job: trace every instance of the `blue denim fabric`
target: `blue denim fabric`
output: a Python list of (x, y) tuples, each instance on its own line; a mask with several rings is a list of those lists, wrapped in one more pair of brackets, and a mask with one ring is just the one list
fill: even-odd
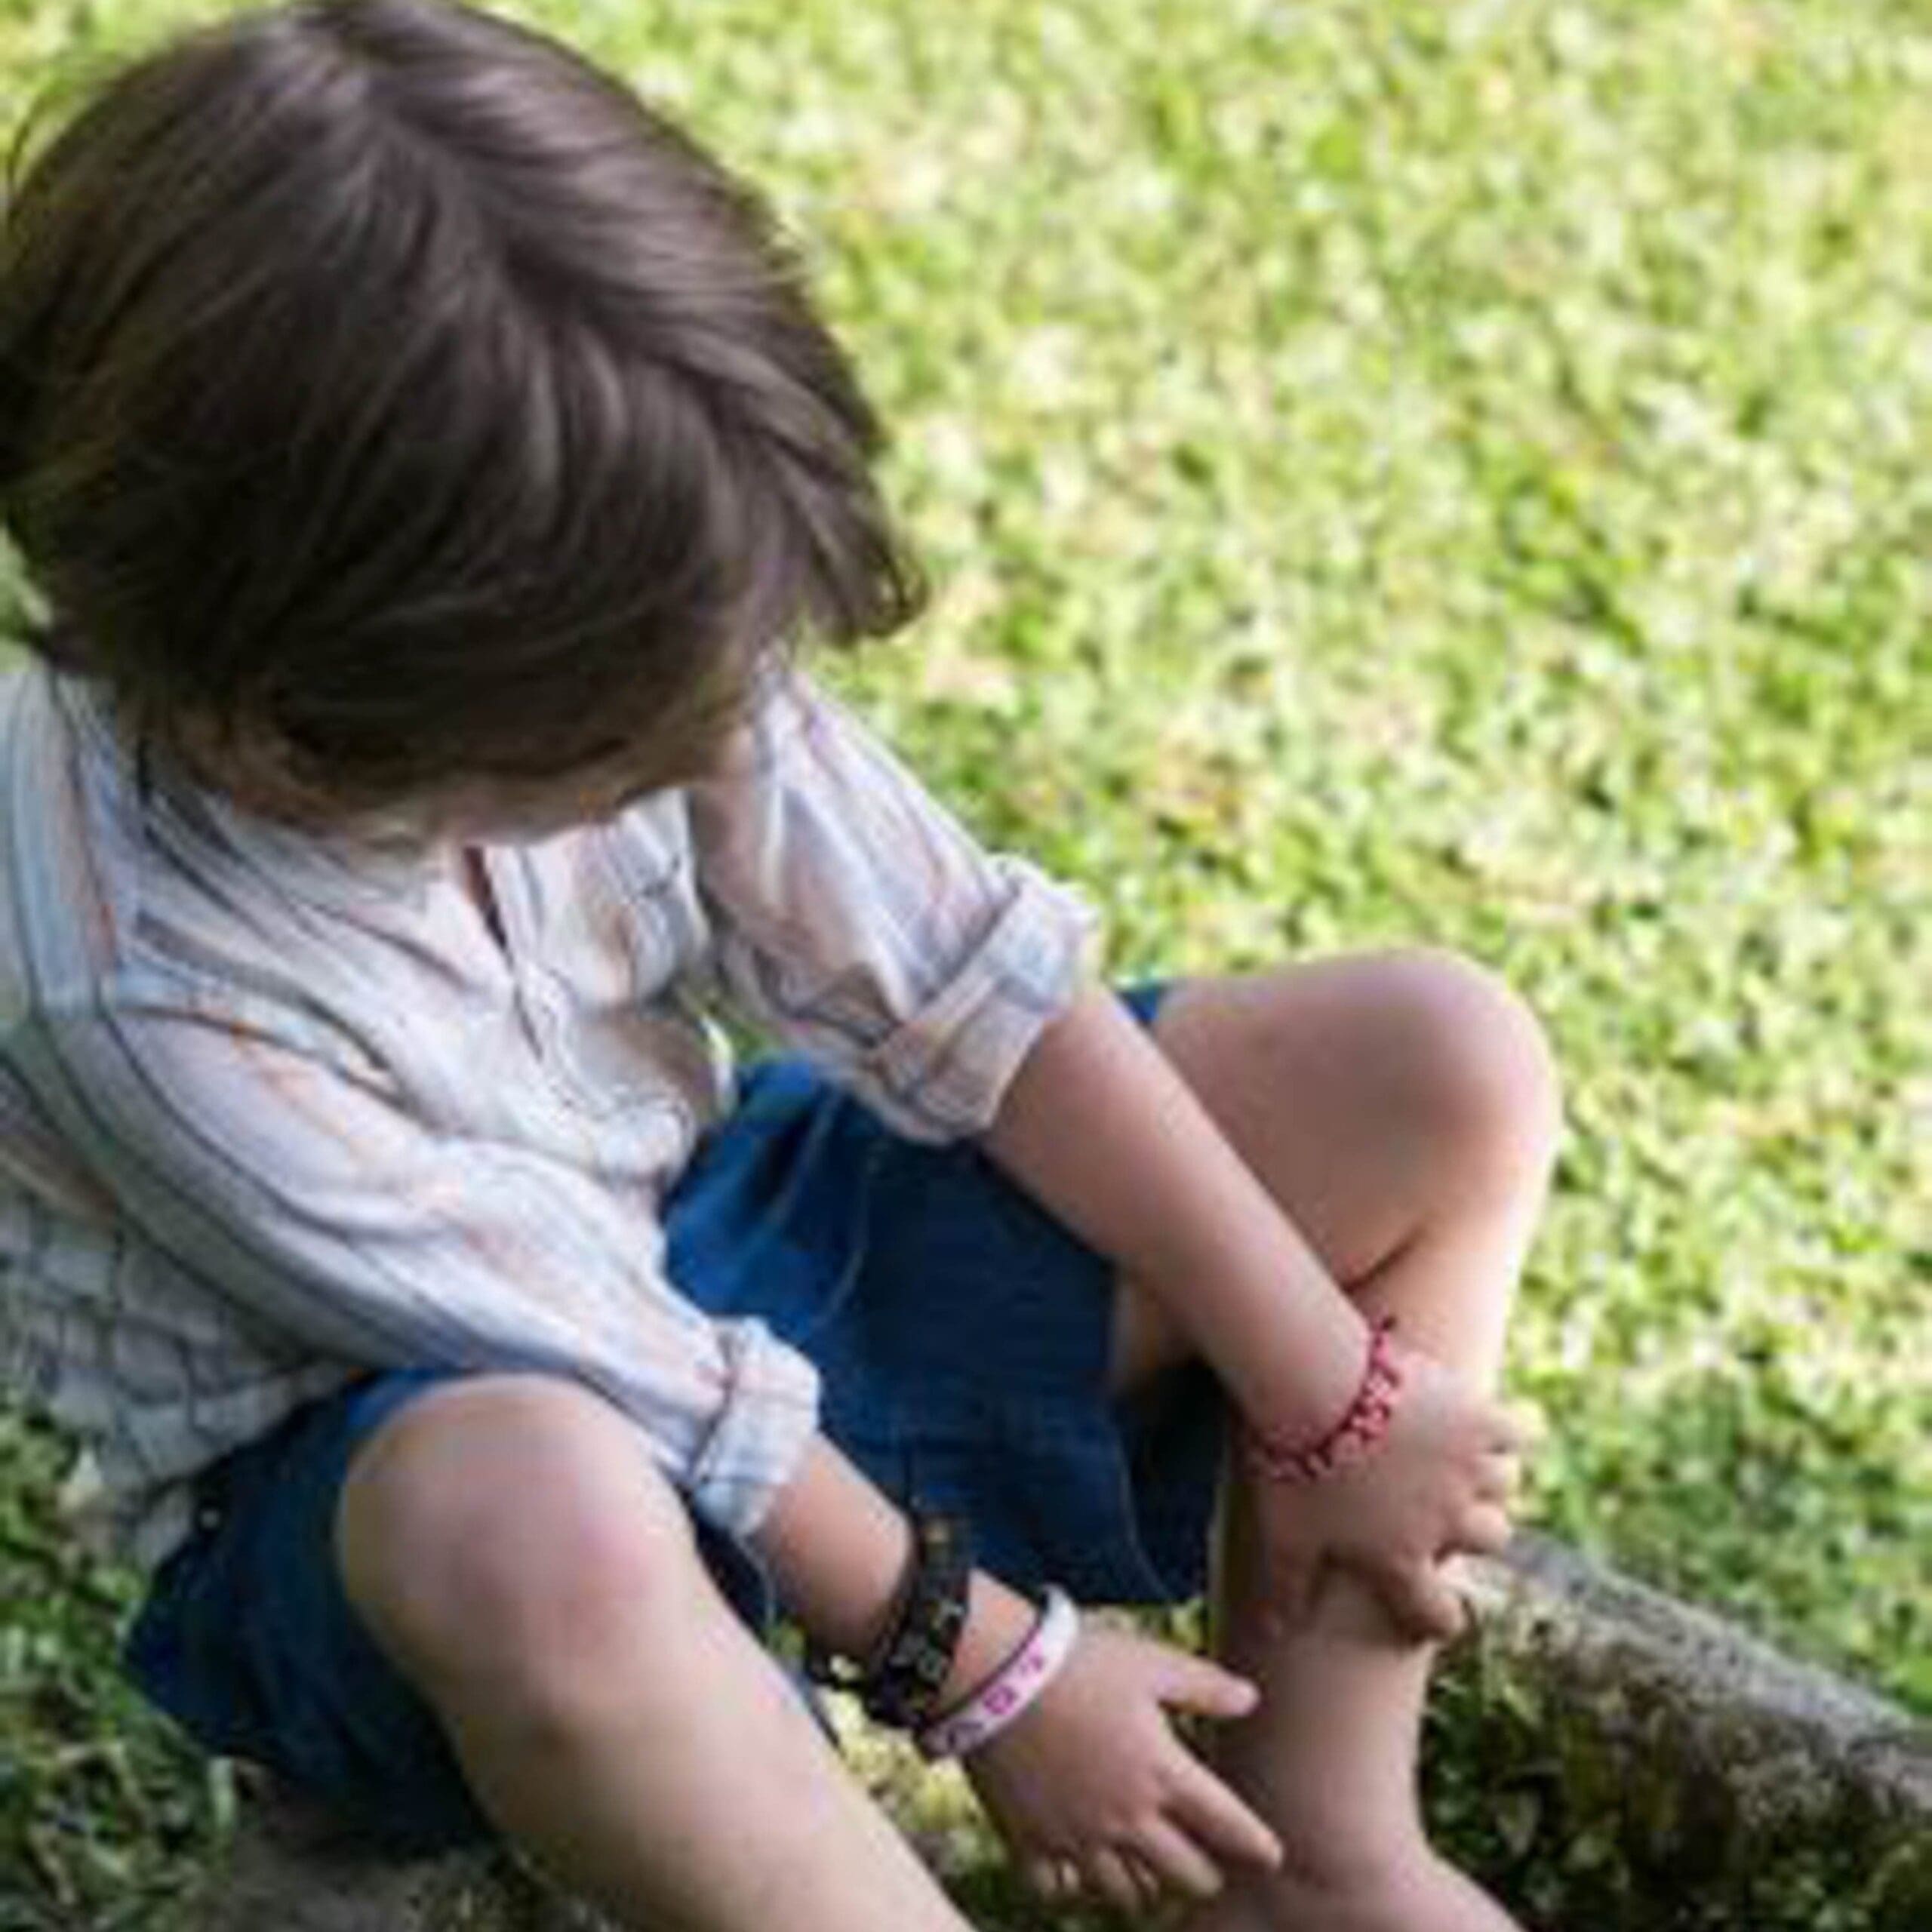
[[(1218, 1383), (1204, 1364), (1189, 1363), (1121, 1406), (1106, 1395), (1114, 1269), (1034, 1203), (970, 1142), (934, 1147), (907, 1141), (799, 1060), (777, 1059), (746, 1069), (736, 1109), (698, 1149), (665, 1209), (669, 1278), (713, 1315), (758, 1315), (820, 1369), (824, 1431), (888, 1495), (963, 1513), (981, 1564), (1025, 1589), (1056, 1581), (1083, 1602), (1186, 1602), (1203, 1589), (1226, 1413)], [(432, 1712), (376, 1647), (343, 1593), (334, 1555), (333, 1519), (355, 1451), (386, 1417), (451, 1371), (425, 1367), (374, 1375), (303, 1411), (209, 1473), (195, 1537), (158, 1570), (127, 1641), (124, 1661), (135, 1684), (211, 1751), (261, 1762), (401, 1854), (435, 1851), (490, 1835)], [(770, 1575), (752, 1545), (694, 1517), (700, 1551), (726, 1597), (761, 1642), (772, 1641), (780, 1610)], [(1164, 989), (1152, 984), (1121, 996), (1149, 1025)], [(796, 1689), (820, 1718), (809, 1685), (787, 1666)]]

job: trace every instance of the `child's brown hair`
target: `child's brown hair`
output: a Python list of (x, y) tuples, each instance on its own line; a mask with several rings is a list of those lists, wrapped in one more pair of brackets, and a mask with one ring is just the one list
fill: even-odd
[(798, 263), (761, 201), (617, 82), (552, 40), (451, 0), (309, 0), (204, 27), (118, 70), (49, 143), (9, 197), (0, 234), (0, 507), (49, 608), (36, 648), (103, 681), (142, 739), (263, 809), (313, 820), (394, 805), (463, 777), (550, 779), (623, 759), (668, 780), (700, 763), (771, 656), (806, 629), (832, 642), (890, 633), (916, 614), (924, 593), (872, 480), (881, 432), (843, 354), (811, 309)]

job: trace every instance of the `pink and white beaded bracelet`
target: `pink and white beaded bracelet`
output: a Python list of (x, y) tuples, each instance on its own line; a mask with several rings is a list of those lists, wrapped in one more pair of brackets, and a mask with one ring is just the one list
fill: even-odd
[(1037, 1698), (1064, 1665), (1078, 1635), (1078, 1616), (1072, 1601), (1057, 1586), (1048, 1586), (1046, 1606), (1029, 1637), (1000, 1669), (966, 1701), (949, 1712), (942, 1715), (916, 1736), (917, 1747), (927, 1760), (964, 1756), (983, 1745), (1012, 1721)]

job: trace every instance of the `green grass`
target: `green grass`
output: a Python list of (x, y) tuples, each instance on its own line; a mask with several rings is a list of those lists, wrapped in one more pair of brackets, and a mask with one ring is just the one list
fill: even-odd
[[(1543, 1526), (1930, 1709), (1932, 1019), (1932, 27), (1923, 0), (1299, 1), (926, 0), (587, 0), (520, 8), (623, 71), (768, 187), (808, 242), (829, 303), (897, 435), (891, 475), (942, 593), (919, 631), (845, 680), (977, 827), (1085, 884), (1108, 915), (1118, 971), (1207, 972), (1401, 940), (1456, 946), (1501, 968), (1545, 1017), (1567, 1070), (1572, 1130), (1515, 1331), (1512, 1387), (1547, 1424), (1529, 1512)], [(205, 1829), (209, 1799), (168, 1795), (177, 1765), (107, 1686), (98, 1626), (123, 1581), (74, 1568), (45, 1515), (46, 1454), (18, 1431), (0, 1437), (0, 1845), (32, 1829), (104, 1924), (164, 1867), (90, 1833), (91, 1798), (131, 1789), (157, 1841)], [(208, 11), (171, 0), (0, 0), (0, 115), (11, 115), (48, 60)]]

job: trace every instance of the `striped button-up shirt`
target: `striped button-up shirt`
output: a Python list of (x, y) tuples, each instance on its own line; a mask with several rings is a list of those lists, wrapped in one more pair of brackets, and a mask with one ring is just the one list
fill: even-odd
[(1019, 859), (985, 853), (850, 713), (797, 672), (778, 680), (715, 777), (647, 796), (612, 819), (531, 842), (475, 848), (501, 924), (493, 932), (453, 851), (354, 847), (295, 832), (162, 775), (143, 788), (100, 692), (36, 664), (0, 680), (0, 1386), (54, 1418), (82, 1448), (68, 1506), (96, 1543), (151, 1564), (186, 1536), (198, 1472), (371, 1367), (425, 1363), (574, 1377), (615, 1404), (701, 1514), (740, 1534), (757, 1526), (817, 1427), (817, 1372), (758, 1320), (710, 1318), (666, 1278), (660, 1202), (732, 1094), (730, 1048), (711, 1011), (720, 998), (785, 1044), (808, 1054), (909, 1137), (937, 1142), (983, 1128), (1034, 1038), (1076, 995), (1094, 921), (1084, 902)]

